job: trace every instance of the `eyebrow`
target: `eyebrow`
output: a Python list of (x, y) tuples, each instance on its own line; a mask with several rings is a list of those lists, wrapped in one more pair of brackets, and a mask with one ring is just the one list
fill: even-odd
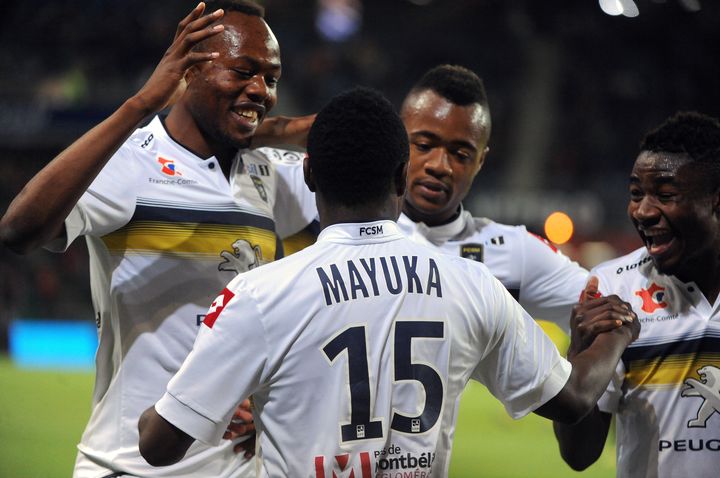
[[(659, 185), (668, 184), (673, 184), (677, 183), (675, 174), (670, 176), (657, 176), (651, 181), (655, 184), (661, 184)], [(640, 182), (639, 176), (634, 175), (629, 176), (629, 184), (635, 184)]]
[[(442, 140), (437, 134), (424, 130), (423, 130), (410, 133), (410, 137), (413, 139), (417, 136), (422, 136), (437, 141)], [(471, 143), (461, 140), (452, 140), (447, 143), (454, 145), (464, 148), (470, 149), (474, 151), (478, 151), (478, 148)]]
[(281, 70), (282, 66), (280, 62), (264, 62), (260, 61), (256, 58), (248, 55), (243, 55), (233, 58), (233, 60), (245, 61), (251, 64), (253, 67), (258, 68), (265, 66), (269, 66), (271, 70), (272, 69)]

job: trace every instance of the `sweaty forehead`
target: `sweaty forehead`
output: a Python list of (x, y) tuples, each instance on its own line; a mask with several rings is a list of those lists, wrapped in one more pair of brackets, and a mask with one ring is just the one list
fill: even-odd
[(657, 152), (647, 151), (642, 151), (636, 160), (633, 169), (633, 174), (647, 172), (664, 173), (673, 174), (678, 172), (682, 166), (683, 166), (693, 161), (687, 154), (683, 153)]
[(221, 57), (233, 58), (247, 56), (255, 57), (259, 60), (265, 60), (279, 63), (279, 45), (272, 31), (262, 18), (235, 12), (228, 12), (220, 22), (225, 26), (224, 31), (216, 37), (211, 39), (213, 47), (219, 50)]
[(402, 106), (401, 116), (409, 129), (423, 130), (433, 125), (452, 126), (455, 132), (459, 133), (463, 131), (474, 136), (479, 139), (485, 134), (487, 123), (487, 114), (484, 108), (478, 104), (472, 104), (465, 106), (456, 105), (432, 90), (423, 90), (413, 93), (407, 97)]

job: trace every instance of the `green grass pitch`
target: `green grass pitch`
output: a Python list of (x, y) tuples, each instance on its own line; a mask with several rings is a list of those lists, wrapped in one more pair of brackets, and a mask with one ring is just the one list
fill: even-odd
[[(89, 373), (20, 370), (12, 366), (8, 359), (0, 356), (0, 478), (70, 478), (76, 452), (76, 446), (89, 413), (93, 375)], [(614, 477), (614, 451), (608, 448), (599, 461), (586, 472), (578, 474), (565, 465), (560, 458), (550, 422), (534, 415), (515, 421), (508, 417), (501, 405), (479, 384), (472, 382), (462, 398), (449, 477), (460, 478), (468, 477), (513, 478)]]

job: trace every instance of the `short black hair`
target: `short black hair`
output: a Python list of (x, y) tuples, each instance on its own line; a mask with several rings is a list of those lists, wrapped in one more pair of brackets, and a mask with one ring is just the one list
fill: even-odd
[(491, 127), (491, 118), (489, 105), (483, 81), (478, 75), (469, 69), (458, 65), (442, 64), (428, 70), (412, 87), (408, 96), (426, 90), (430, 90), (454, 104), (461, 106), (477, 104), (481, 106), (483, 113), (483, 125), (489, 138)]
[(465, 106), (476, 103), (486, 107), (488, 103), (485, 88), (482, 79), (472, 71), (464, 67), (457, 65), (442, 64), (428, 70), (412, 88), (412, 92), (430, 89), (451, 102), (461, 106)]
[(233, 11), (253, 16), (257, 16), (264, 19), (265, 12), (264, 7), (250, 0), (206, 0), (205, 15), (210, 14), (218, 9), (222, 9), (226, 12)]
[(376, 204), (384, 200), (392, 189), (394, 176), (398, 166), (408, 161), (409, 145), (406, 130), (392, 104), (378, 91), (361, 86), (335, 96), (318, 114), (310, 130), (307, 143), (309, 162), (317, 188), (325, 199), (349, 207)]
[(696, 112), (677, 112), (658, 127), (647, 134), (641, 142), (640, 151), (675, 153), (685, 154), (692, 160), (698, 163), (709, 176), (713, 189), (720, 186), (720, 121), (713, 117)]
[[(205, 0), (206, 6), (203, 15), (204, 16), (211, 14), (219, 9), (223, 9), (226, 15), (229, 12), (236, 12), (251, 16), (260, 17), (258, 18), (264, 19), (265, 10), (261, 5), (249, 0)], [(206, 39), (200, 42), (193, 47), (193, 51), (206, 51), (209, 39)], [(221, 19), (219, 23), (223, 23)]]

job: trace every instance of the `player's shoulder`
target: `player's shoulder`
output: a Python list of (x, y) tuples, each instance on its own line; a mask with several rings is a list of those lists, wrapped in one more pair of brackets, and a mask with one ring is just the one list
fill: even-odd
[(462, 281), (464, 277), (482, 275), (494, 277), (486, 265), (482, 262), (468, 259), (464, 257), (453, 254), (444, 253), (434, 247), (416, 243), (409, 239), (405, 239), (408, 243), (406, 249), (408, 251), (418, 251), (423, 254), (433, 261), (440, 267), (452, 271), (453, 277)]
[(158, 144), (167, 134), (159, 116), (155, 116), (150, 122), (136, 129), (128, 138), (124, 143), (122, 148), (136, 152), (153, 152), (157, 150)]
[(529, 231), (525, 225), (511, 225), (499, 223), (487, 218), (481, 217), (473, 217), (476, 231), (481, 232), (485, 242), (491, 245), (503, 247), (509, 249), (525, 249), (530, 246), (542, 246), (550, 252), (557, 253), (558, 249), (543, 237)]
[(597, 265), (592, 269), (591, 274), (601, 276), (607, 279), (612, 279), (620, 281), (632, 280), (639, 275), (647, 275), (652, 267), (652, 260), (644, 246), (622, 256), (604, 262)]

